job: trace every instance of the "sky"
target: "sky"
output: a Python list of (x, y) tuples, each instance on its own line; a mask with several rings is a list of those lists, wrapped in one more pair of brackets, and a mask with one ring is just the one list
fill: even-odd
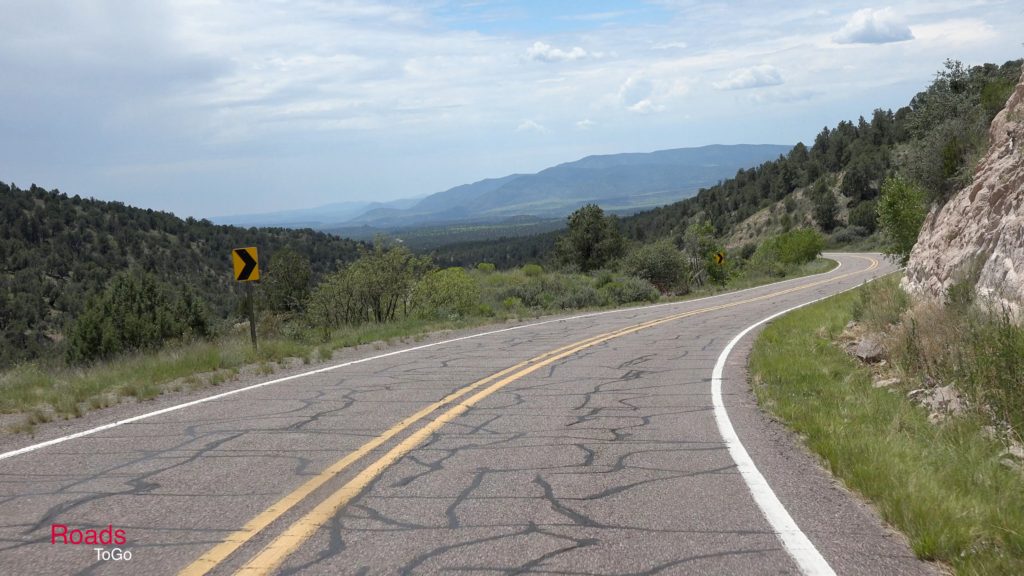
[(927, 85), (949, 57), (969, 64), (1000, 63), (1024, 56), (1024, 7), (1019, 0), (936, 0), (883, 3), (840, 1), (551, 0), (547, 1), (470, 0), (399, 2), (300, 0), (149, 0), (142, 2), (87, 0), (0, 0), (0, 181), (50, 189), (198, 217), (280, 211), (346, 201), (377, 201), (420, 196), (489, 177), (531, 172), (593, 154), (646, 151), (713, 144), (810, 142), (822, 128), (884, 108), (897, 109)]

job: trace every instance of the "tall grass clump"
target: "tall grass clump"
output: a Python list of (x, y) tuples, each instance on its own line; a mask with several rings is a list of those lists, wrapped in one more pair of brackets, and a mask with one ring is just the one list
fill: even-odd
[(991, 307), (975, 298), (972, 275), (968, 274), (966, 278), (950, 286), (942, 302), (919, 302), (911, 308), (909, 296), (900, 288), (897, 276), (889, 276), (859, 289), (852, 314), (872, 332), (885, 333), (888, 351), (894, 362), (905, 374), (920, 382), (954, 386), (970, 400), (970, 405), (982, 415), (1008, 425), (1019, 437), (1024, 429), (1024, 327), (1016, 324), (1008, 311)]

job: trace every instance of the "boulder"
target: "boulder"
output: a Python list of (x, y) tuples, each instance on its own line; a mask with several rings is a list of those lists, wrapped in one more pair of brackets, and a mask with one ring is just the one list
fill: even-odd
[(854, 353), (861, 361), (869, 363), (877, 363), (883, 360), (886, 352), (880, 341), (877, 337), (871, 335), (867, 335), (857, 344)]
[(950, 285), (969, 276), (973, 267), (977, 267), (977, 292), (982, 300), (999, 309), (1007, 311), (1020, 322), (1024, 308), (1024, 75), (1003, 109), (994, 119), (990, 127), (990, 149), (978, 164), (972, 184), (956, 193), (943, 207), (934, 207), (927, 216), (917, 242), (912, 251), (902, 285), (908, 292), (932, 300), (943, 300)]

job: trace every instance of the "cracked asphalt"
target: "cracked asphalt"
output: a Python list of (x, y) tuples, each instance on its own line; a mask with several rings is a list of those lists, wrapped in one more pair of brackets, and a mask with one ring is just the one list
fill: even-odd
[[(0, 574), (176, 574), (283, 497), (407, 417), (467, 385), (523, 361), (589, 337), (681, 312), (712, 309), (593, 345), (506, 384), (439, 429), (376, 477), (278, 565), (277, 574), (795, 574), (801, 573), (758, 508), (719, 435), (711, 402), (711, 369), (728, 341), (749, 325), (776, 312), (846, 289), (894, 269), (877, 255), (880, 266), (868, 270), (869, 259), (856, 255), (831, 255), (843, 265), (830, 273), (705, 299), (560, 320), (398, 354), (233, 395), (0, 460)], [(727, 361), (722, 388), (726, 407), (743, 444), (796, 523), (838, 574), (937, 574), (937, 568), (916, 560), (902, 537), (886, 528), (871, 508), (837, 484), (792, 435), (760, 413), (749, 392), (744, 368), (753, 334), (742, 339)], [(217, 564), (209, 574), (233, 574), (286, 529), (404, 439), (444, 411), (443, 407), (384, 443), (323, 484)], [(79, 529), (125, 529), (131, 560), (98, 560), (93, 546), (50, 544), (53, 523)], [(154, 408), (144, 403), (129, 408), (139, 414)]]

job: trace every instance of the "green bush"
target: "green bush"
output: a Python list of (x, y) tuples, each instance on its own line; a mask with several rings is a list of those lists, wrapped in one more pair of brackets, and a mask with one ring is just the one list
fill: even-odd
[(543, 267), (538, 264), (533, 263), (527, 264), (522, 267), (522, 273), (528, 277), (537, 277), (542, 276), (544, 272)]
[(102, 293), (91, 299), (86, 309), (70, 328), (66, 356), (69, 363), (85, 363), (130, 351), (159, 349), (168, 339), (190, 336), (208, 336), (209, 330), (204, 303), (189, 289), (185, 287), (176, 301), (169, 298), (170, 288), (159, 282), (154, 275), (135, 270), (121, 273), (113, 278)]
[(487, 274), (495, 272), (496, 268), (495, 264), (488, 262), (481, 262), (477, 264), (477, 270), (483, 273)]
[(882, 194), (877, 207), (878, 223), (885, 237), (884, 252), (902, 265), (906, 265), (926, 215), (925, 195), (921, 188), (898, 177), (893, 177), (886, 180), (882, 188)]
[(601, 287), (599, 291), (603, 297), (606, 304), (617, 305), (640, 302), (655, 302), (659, 300), (661, 295), (657, 288), (646, 280), (632, 276), (621, 276)]
[(824, 239), (820, 233), (811, 229), (796, 229), (771, 238), (763, 242), (756, 251), (752, 259), (762, 268), (778, 275), (785, 273), (784, 266), (789, 265), (800, 265), (814, 260), (821, 252), (825, 244)]
[(307, 257), (289, 248), (285, 248), (275, 252), (271, 258), (264, 277), (261, 282), (267, 303), (271, 310), (283, 312), (300, 312), (304, 307), (310, 292), (311, 266)]
[(662, 292), (667, 293), (679, 288), (687, 273), (687, 265), (686, 258), (670, 239), (663, 239), (651, 244), (643, 244), (629, 252), (623, 261), (623, 270), (628, 274), (648, 281)]
[(480, 289), (471, 276), (462, 267), (452, 267), (429, 273), (416, 285), (414, 298), (416, 313), (423, 318), (448, 318), (452, 316), (466, 316), (477, 310), (480, 305)]
[(870, 233), (875, 231), (877, 227), (877, 204), (875, 200), (860, 202), (849, 211), (848, 221), (849, 225), (863, 227)]
[(513, 311), (518, 309), (523, 306), (523, 302), (518, 298), (513, 296), (509, 296), (502, 300), (502, 307), (507, 311)]
[(306, 316), (309, 323), (321, 329), (324, 339), (329, 339), (331, 331), (345, 325), (359, 325), (368, 319), (367, 310), (356, 292), (352, 276), (346, 268), (328, 275), (312, 292), (307, 303)]

